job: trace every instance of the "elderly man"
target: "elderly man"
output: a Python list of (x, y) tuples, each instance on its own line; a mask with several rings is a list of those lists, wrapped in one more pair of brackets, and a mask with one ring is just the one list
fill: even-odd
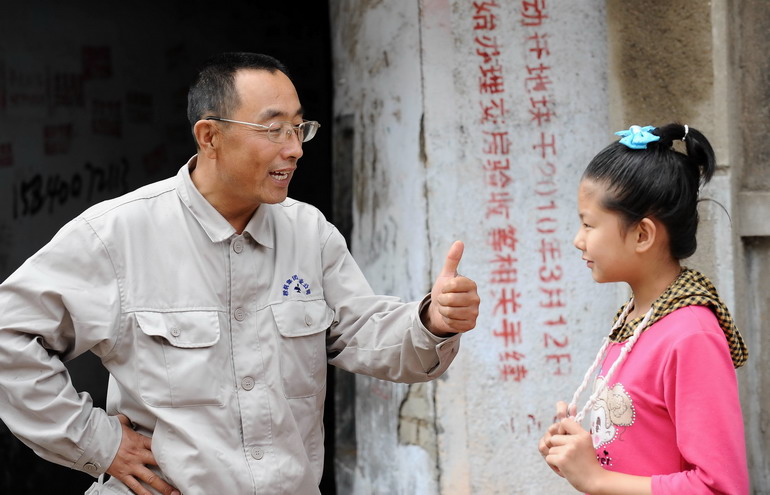
[[(318, 493), (323, 461), (323, 413), (327, 362), (346, 370), (400, 383), (426, 381), (443, 374), (458, 350), (459, 334), (474, 328), (479, 304), (475, 282), (455, 273), (464, 248), (459, 241), (452, 246), (431, 293), (420, 302), (404, 303), (393, 297), (375, 295), (352, 258), (340, 233), (313, 207), (287, 198), (287, 189), (307, 141), (318, 131), (319, 123), (304, 120), (299, 98), (283, 64), (268, 56), (248, 53), (225, 53), (207, 62), (190, 89), (188, 113), (198, 152), (174, 177), (92, 207), (72, 221), (0, 286), (0, 412), (9, 429), (45, 459), (99, 476), (107, 472), (110, 480), (95, 483), (89, 493), (238, 494)], [(62, 362), (89, 350), (98, 355), (110, 374), (107, 411), (94, 408), (88, 395), (75, 392)]]

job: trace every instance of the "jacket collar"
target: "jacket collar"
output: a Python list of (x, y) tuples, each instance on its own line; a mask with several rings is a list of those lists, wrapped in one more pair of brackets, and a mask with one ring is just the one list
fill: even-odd
[[(190, 174), (195, 168), (197, 163), (197, 155), (195, 155), (177, 172), (176, 187), (179, 198), (185, 204), (212, 242), (222, 242), (236, 235), (235, 229), (202, 195), (197, 189), (192, 181)], [(250, 235), (256, 242), (272, 249), (274, 244), (270, 215), (272, 205), (260, 205), (246, 226), (243, 233)]]

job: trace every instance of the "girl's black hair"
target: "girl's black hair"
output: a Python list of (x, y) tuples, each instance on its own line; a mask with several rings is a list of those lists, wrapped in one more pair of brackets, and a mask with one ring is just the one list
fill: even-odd
[[(684, 125), (673, 123), (650, 131), (660, 137), (659, 141), (648, 143), (646, 149), (631, 149), (619, 142), (612, 143), (593, 158), (584, 172), (583, 178), (608, 186), (602, 207), (621, 214), (624, 229), (635, 225), (646, 217), (654, 217), (666, 227), (670, 241), (670, 252), (675, 259), (687, 258), (695, 252), (697, 244), (696, 235), (698, 220), (697, 202), (700, 186), (708, 182), (714, 174), (716, 163), (712, 146), (701, 132), (690, 127), (687, 132)], [(686, 154), (675, 150), (672, 143), (685, 137)]]

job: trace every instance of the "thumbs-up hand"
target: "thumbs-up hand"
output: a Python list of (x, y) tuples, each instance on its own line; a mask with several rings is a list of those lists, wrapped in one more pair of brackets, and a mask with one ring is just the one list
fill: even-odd
[(464, 246), (461, 241), (455, 241), (448, 253), (443, 267), (435, 282), (431, 292), (431, 302), (422, 318), (427, 329), (437, 336), (444, 337), (457, 333), (466, 332), (474, 328), (479, 311), (480, 298), (477, 293), (477, 284), (467, 277), (458, 275), (457, 268), (462, 257)]

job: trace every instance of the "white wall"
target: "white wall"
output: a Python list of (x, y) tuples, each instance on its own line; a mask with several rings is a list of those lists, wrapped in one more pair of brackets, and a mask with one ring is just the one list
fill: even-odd
[[(435, 431), (435, 437), (405, 435), (407, 387), (357, 377), (356, 419), (358, 440), (355, 493), (570, 493), (566, 484), (548, 470), (536, 450), (536, 441), (551, 421), (555, 400), (568, 400), (591, 361), (622, 297), (617, 287), (595, 285), (571, 242), (576, 228), (575, 194), (580, 173), (592, 156), (613, 139), (608, 127), (605, 11), (603, 1), (494, 2), (487, 13), (476, 7), (491, 3), (441, 0), (370, 2), (331, 1), (336, 115), (356, 114), (353, 251), (376, 290), (414, 299), (426, 293), (453, 239), (465, 240), (466, 252), (459, 270), (478, 282), (483, 304), (477, 328), (462, 339), (461, 353), (446, 375), (429, 386), (422, 422)], [(527, 5), (546, 5), (539, 19)], [(500, 242), (514, 231), (516, 242)], [(413, 399), (427, 394), (421, 390), (408, 395)]]

